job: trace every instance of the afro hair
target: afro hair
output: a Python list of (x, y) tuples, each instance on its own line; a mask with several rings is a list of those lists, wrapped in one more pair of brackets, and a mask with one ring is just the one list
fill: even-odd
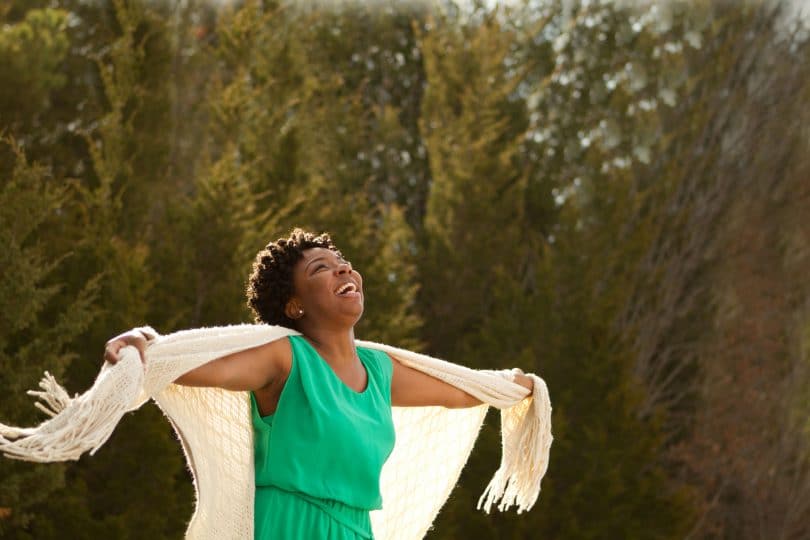
[(340, 251), (334, 245), (328, 233), (318, 235), (296, 227), (287, 238), (282, 238), (270, 243), (263, 249), (257, 253), (246, 288), (247, 303), (254, 315), (256, 322), (274, 325), (279, 325), (295, 329), (295, 321), (287, 316), (285, 312), (286, 304), (294, 294), (293, 277), (293, 270), (297, 262), (302, 259), (304, 250), (319, 247), (329, 249), (340, 255)]

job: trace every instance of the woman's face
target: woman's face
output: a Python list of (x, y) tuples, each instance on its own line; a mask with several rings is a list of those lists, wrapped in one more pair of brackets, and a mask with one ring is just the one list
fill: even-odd
[[(293, 272), (293, 280), (295, 293), (291, 303), (297, 303), (304, 311), (304, 318), (311, 322), (353, 326), (362, 316), (364, 303), (361, 274), (351, 268), (351, 264), (332, 250), (325, 248), (311, 248), (303, 252), (303, 257), (296, 265)], [(287, 314), (293, 318), (298, 318), (295, 307)]]

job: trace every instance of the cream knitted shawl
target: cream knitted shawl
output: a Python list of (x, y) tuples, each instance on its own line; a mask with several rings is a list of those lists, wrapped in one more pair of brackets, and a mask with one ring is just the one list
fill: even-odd
[[(42, 401), (34, 404), (52, 417), (35, 428), (17, 428), (0, 424), (0, 450), (8, 457), (41, 462), (74, 460), (89, 449), (92, 455), (107, 439), (124, 413), (140, 407), (147, 399), (154, 399), (170, 420), (182, 444), (195, 483), (197, 506), (185, 536), (190, 539), (244, 539), (253, 537), (254, 479), (252, 431), (248, 393), (212, 388), (196, 388), (171, 384), (181, 374), (216, 358), (297, 333), (282, 327), (250, 324), (187, 330), (161, 336), (148, 327), (140, 329), (150, 337), (144, 368), (134, 347), (125, 347), (116, 366), (105, 364), (91, 389), (71, 398), (46, 371), (38, 392), (28, 392)], [(514, 372), (475, 370), (390, 346), (357, 340), (357, 345), (388, 352), (405, 364), (461, 388), (487, 404), (469, 409), (447, 409), (439, 407), (393, 408), (397, 445), (382, 471), (381, 481), (384, 509), (372, 512), (373, 530), (377, 539), (422, 539), (456, 483), (480, 430), (488, 405), (501, 409), (503, 454), (501, 464), (477, 504), (488, 512), (494, 503), (503, 511), (516, 504), (518, 512), (530, 509), (536, 501), (547, 466), (551, 442), (549, 393), (543, 380), (533, 374), (534, 392), (529, 400), (526, 389), (512, 381)]]

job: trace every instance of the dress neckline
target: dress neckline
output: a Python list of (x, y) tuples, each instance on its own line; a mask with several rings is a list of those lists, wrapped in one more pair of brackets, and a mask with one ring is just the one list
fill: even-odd
[(315, 353), (318, 358), (326, 367), (331, 374), (345, 389), (358, 396), (366, 394), (370, 385), (370, 377), (368, 368), (363, 360), (358, 347), (355, 346), (355, 350), (360, 364), (366, 375), (366, 381), (365, 388), (359, 391), (349, 386), (344, 380), (339, 377), (332, 367), (323, 357), (309, 340), (301, 334), (302, 341)]

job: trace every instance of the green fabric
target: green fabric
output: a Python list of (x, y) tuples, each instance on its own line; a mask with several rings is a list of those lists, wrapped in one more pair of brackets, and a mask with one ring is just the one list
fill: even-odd
[(356, 350), (368, 376), (367, 389), (358, 393), (345, 385), (303, 336), (289, 336), (292, 352), (292, 366), (274, 414), (260, 417), (255, 396), (251, 391), (252, 422), (254, 429), (256, 494), (254, 537), (259, 540), (313, 538), (336, 540), (372, 539), (369, 510), (382, 508), (379, 480), (381, 468), (393, 449), (395, 437), (391, 411), (390, 390), (392, 371), (391, 359), (383, 352), (362, 348)]

